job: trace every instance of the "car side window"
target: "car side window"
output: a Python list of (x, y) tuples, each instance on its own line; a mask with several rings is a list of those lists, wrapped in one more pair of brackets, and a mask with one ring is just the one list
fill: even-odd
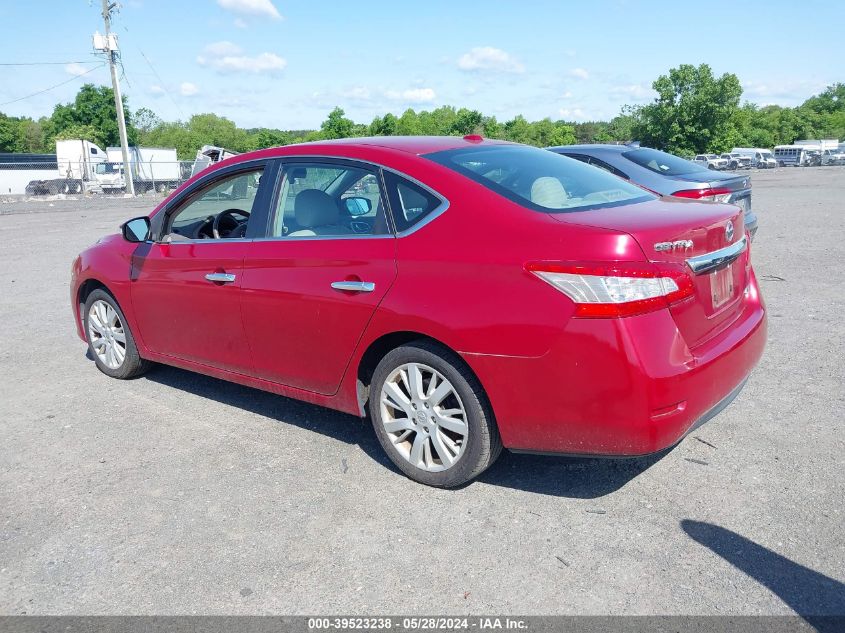
[(361, 167), (314, 163), (285, 163), (283, 170), (282, 181), (276, 209), (271, 226), (270, 237), (345, 237), (384, 235), (390, 233), (378, 177), (375, 171)]
[(259, 187), (263, 171), (262, 167), (230, 174), (209, 183), (192, 194), (173, 211), (168, 214), (169, 218), (164, 231), (172, 240), (187, 239), (212, 239), (241, 238), (245, 235), (247, 225)]
[(618, 177), (628, 180), (628, 176), (618, 169), (603, 161), (594, 157), (590, 157), (589, 164), (598, 167), (607, 171), (613, 174)]
[(394, 173), (385, 170), (384, 176), (391, 208), (392, 216), (398, 232), (407, 230), (425, 218), (443, 204), (443, 200), (426, 189)]

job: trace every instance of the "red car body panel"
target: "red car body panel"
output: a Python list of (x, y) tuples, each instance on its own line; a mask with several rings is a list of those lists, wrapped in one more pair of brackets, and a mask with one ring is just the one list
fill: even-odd
[[(132, 302), (134, 315), (147, 347), (153, 350), (167, 350), (169, 355), (179, 359), (201, 363), (222, 369), (249, 374), (252, 369), (252, 358), (245, 339), (241, 311), (241, 278), (247, 242), (219, 240), (199, 242), (192, 244), (143, 244), (136, 255), (132, 286)], [(230, 285), (211, 284), (203, 277), (210, 272), (228, 272), (236, 275), (236, 281)]]
[[(682, 255), (654, 252), (652, 243), (693, 237), (699, 253), (723, 247), (726, 220), (742, 235), (742, 217), (734, 207), (709, 203), (655, 201), (584, 212), (548, 214), (530, 210), (419, 154), (479, 143), (451, 138), (405, 139), (390, 138), (300, 145), (264, 150), (224, 161), (211, 170), (243, 161), (295, 156), (346, 157), (382, 166), (420, 181), (447, 200), (450, 207), (422, 227), (405, 235), (370, 239), (262, 240), (203, 245), (131, 244), (115, 236), (103, 240), (82, 254), (73, 266), (72, 302), (81, 339), (79, 303), (81, 286), (90, 280), (105, 285), (120, 303), (143, 357), (358, 415), (363, 413), (357, 370), (371, 344), (399, 332), (430, 337), (457, 352), (477, 376), (490, 401), (505, 447), (522, 450), (611, 455), (641, 455), (669, 447), (744, 382), (763, 352), (766, 336), (765, 310), (747, 253), (734, 270), (736, 290), (726, 305), (708, 315), (705, 301), (689, 300), (675, 307), (624, 318), (573, 318), (575, 303), (527, 270), (528, 262), (583, 261), (628, 262), (658, 261), (683, 266)], [(340, 280), (375, 281), (376, 293), (349, 293), (332, 290), (329, 283)], [(237, 271), (238, 283), (220, 288), (202, 279), (204, 272)], [(182, 186), (173, 196), (190, 187), (201, 174)]]

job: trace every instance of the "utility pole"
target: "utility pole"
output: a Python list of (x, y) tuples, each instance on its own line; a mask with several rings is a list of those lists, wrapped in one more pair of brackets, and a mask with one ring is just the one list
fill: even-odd
[(111, 12), (116, 6), (116, 2), (110, 4), (108, 0), (102, 0), (102, 13), (104, 21), (105, 39), (107, 46), (105, 51), (109, 62), (117, 115), (123, 162), (124, 180), (127, 193), (134, 196), (134, 185), (129, 157), (128, 143), (122, 98), (117, 74), (116, 63), (118, 52), (117, 47), (111, 45), (110, 28)]

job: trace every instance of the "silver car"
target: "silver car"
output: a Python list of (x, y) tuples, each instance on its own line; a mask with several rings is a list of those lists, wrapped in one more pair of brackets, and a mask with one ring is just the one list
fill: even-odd
[(751, 178), (747, 175), (716, 171), (700, 164), (655, 149), (622, 145), (589, 144), (585, 145), (572, 145), (547, 148), (551, 151), (594, 165), (661, 195), (731, 203), (743, 208), (746, 228), (753, 239), (758, 227), (757, 218), (751, 208)]

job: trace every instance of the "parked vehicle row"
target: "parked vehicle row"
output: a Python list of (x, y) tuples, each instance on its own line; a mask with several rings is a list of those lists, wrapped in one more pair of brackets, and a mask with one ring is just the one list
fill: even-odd
[(777, 167), (778, 163), (770, 150), (758, 148), (734, 148), (731, 152), (719, 154), (698, 154), (691, 161), (712, 170), (729, 170), (733, 171), (752, 168), (765, 169)]
[(735, 204), (743, 209), (745, 228), (753, 239), (758, 227), (758, 220), (752, 209), (751, 177), (732, 173), (716, 173), (699, 162), (689, 161), (665, 152), (649, 148), (618, 145), (589, 144), (554, 147), (549, 149), (555, 152), (609, 171), (615, 175), (635, 183), (663, 196)]
[[(743, 210), (732, 203), (751, 194), (748, 180), (731, 174), (719, 175), (653, 149), (620, 147), (595, 159), (584, 147), (544, 149), (472, 137), (386, 137), (295, 145), (248, 153), (222, 161), (197, 174), (146, 216), (136, 218), (83, 252), (73, 263), (70, 299), (78, 332), (100, 371), (117, 379), (138, 376), (158, 361), (368, 418), (387, 456), (406, 476), (433, 486), (458, 486), (490, 467), (502, 449), (613, 456), (641, 455), (668, 449), (724, 408), (739, 393), (766, 346), (766, 315), (750, 257)], [(633, 182), (646, 173), (655, 189), (675, 181), (674, 196), (660, 196)]]

